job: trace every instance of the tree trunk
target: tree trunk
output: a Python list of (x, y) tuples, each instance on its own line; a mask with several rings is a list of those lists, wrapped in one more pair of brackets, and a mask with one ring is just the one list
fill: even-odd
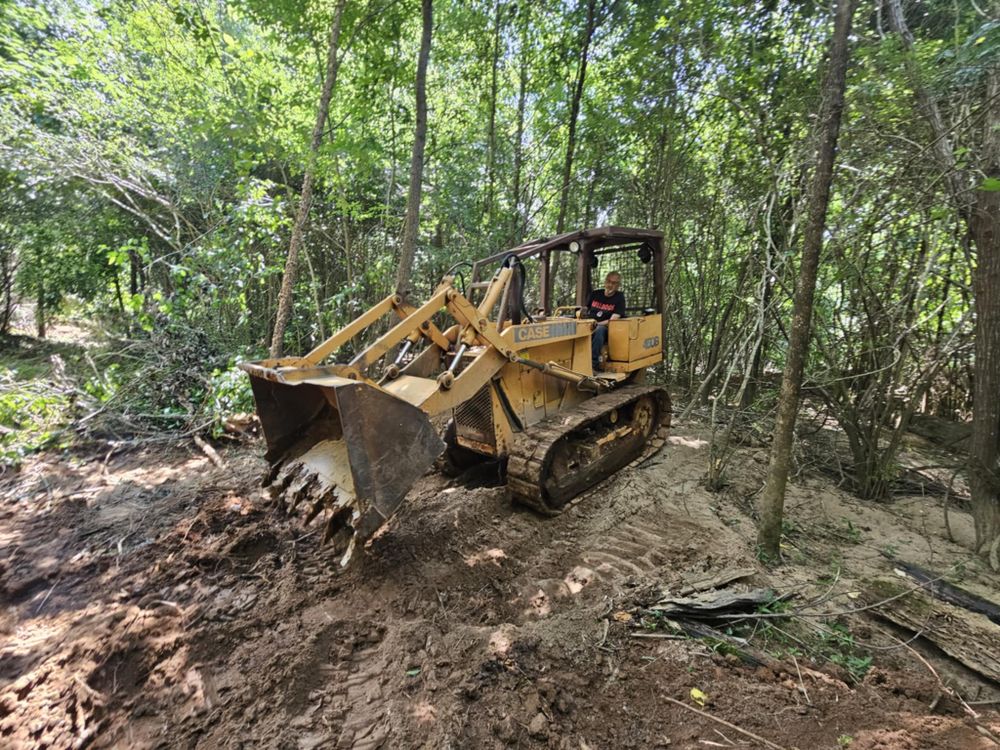
[(759, 388), (764, 375), (764, 363), (768, 352), (769, 338), (767, 334), (766, 321), (773, 296), (774, 282), (768, 267), (765, 267), (760, 306), (761, 312), (761, 320), (757, 332), (758, 339), (754, 351), (746, 387), (743, 391), (740, 401), (740, 407), (746, 409), (750, 407), (756, 399)]
[(138, 255), (135, 250), (130, 249), (128, 253), (129, 257), (129, 292), (133, 297), (139, 292), (139, 281), (140, 265)]
[(490, 91), (490, 109), (487, 148), (487, 175), (488, 179), (486, 203), (487, 226), (492, 229), (495, 205), (496, 152), (496, 122), (498, 91), (498, 73), (500, 53), (501, 23), (501, 2), (497, 0), (495, 8)]
[(303, 240), (304, 229), (308, 218), (313, 190), (318, 150), (320, 146), (328, 115), (330, 102), (335, 84), (340, 63), (338, 51), (342, 17), (347, 0), (340, 0), (335, 8), (328, 48), (326, 72), (315, 124), (312, 135), (300, 200), (293, 228), (278, 301), (278, 309), (270, 349), (270, 356), (275, 358), (283, 356), (285, 330), (291, 317), (293, 291), (298, 269), (298, 260)]
[(831, 187), (836, 149), (844, 103), (851, 23), (856, 0), (838, 0), (834, 30), (831, 41), (828, 67), (822, 86), (822, 100), (819, 120), (817, 162), (809, 199), (807, 223), (804, 229), (801, 267), (793, 305), (793, 317), (786, 362), (779, 397), (778, 410), (766, 481), (760, 502), (761, 521), (757, 540), (763, 554), (773, 561), (779, 560), (784, 498), (803, 373), (808, 347), (819, 257), (822, 246)]
[(43, 340), (46, 336), (46, 321), (44, 303), (44, 281), (40, 279), (37, 291), (37, 300), (35, 312), (36, 328), (37, 337)]
[[(383, 242), (388, 246), (389, 231), (388, 229), (393, 197), (396, 188), (397, 160), (395, 110), (395, 92), (394, 83), (390, 81), (388, 93), (389, 145), (390, 171), (386, 186), (383, 215), (381, 223), (382, 227)], [(399, 56), (398, 43), (393, 49), (393, 55)]]
[[(586, 22), (579, 55), (577, 73), (572, 98), (568, 126), (568, 135), (560, 188), (560, 199), (556, 230), (557, 235), (564, 232), (567, 212), (572, 168), (574, 156), (577, 125), (585, 82), (590, 46), (596, 27), (596, 0), (588, 0)], [(556, 253), (554, 260), (558, 259), (560, 254)]]
[[(890, 27), (901, 39), (905, 53), (904, 60), (920, 108), (932, 131), (934, 155), (943, 171), (958, 212), (965, 222), (976, 248), (976, 262), (973, 268), (975, 323), (975, 358), (974, 362), (972, 436), (970, 446), (969, 473), (977, 549), (988, 547), (1000, 534), (1000, 478), (997, 464), (1000, 445), (1000, 337), (1000, 250), (1000, 192), (970, 189), (977, 175), (967, 169), (958, 169), (950, 134), (929, 89), (922, 82), (917, 60), (913, 52), (914, 38), (907, 25), (899, 0), (887, 0)], [(986, 110), (982, 130), (982, 142), (971, 152), (978, 156), (978, 167), (986, 177), (1000, 178), (1000, 113), (994, 102), (1000, 95), (1000, 72), (995, 67), (988, 73), (982, 101), (993, 102)]]
[(396, 292), (405, 295), (409, 290), (418, 234), (423, 172), (423, 163), (427, 129), (426, 76), (430, 50), (433, 20), (432, 9), (432, 0), (422, 0), (422, 35), (416, 75), (416, 113), (415, 134), (411, 158), (409, 187), (401, 251), (396, 280)]
[[(997, 459), (1000, 452), (1000, 342), (1000, 192), (977, 191), (978, 195), (971, 214), (970, 227), (977, 249), (977, 261), (973, 276), (975, 320), (975, 370), (973, 382), (973, 414), (970, 450), (970, 485), (977, 546), (987, 548), (1000, 533), (1000, 478), (997, 471)], [(995, 160), (984, 170), (989, 177), (1000, 178), (1000, 160)], [(994, 116), (992, 126), (998, 129), (1000, 117)]]
[(655, 148), (655, 168), (650, 191), (648, 217), (647, 221), (649, 227), (658, 227), (659, 223), (662, 203), (669, 201), (670, 182), (667, 178), (667, 159), (668, 146), (672, 146), (669, 136), (670, 115), (668, 111), (667, 103), (672, 93), (668, 92), (661, 97), (658, 108), (658, 114), (661, 124)]
[(9, 335), (14, 305), (14, 265), (9, 248), (5, 248), (0, 257), (3, 261), (0, 267), (2, 289), (0, 289), (3, 299), (3, 309), (0, 315), (0, 337)]
[(511, 201), (512, 207), (512, 244), (517, 245), (521, 242), (525, 225), (521, 212), (521, 179), (523, 155), (523, 145), (528, 76), (527, 63), (527, 55), (522, 48), (519, 73), (519, 84), (517, 110), (517, 126), (514, 147), (513, 180)]

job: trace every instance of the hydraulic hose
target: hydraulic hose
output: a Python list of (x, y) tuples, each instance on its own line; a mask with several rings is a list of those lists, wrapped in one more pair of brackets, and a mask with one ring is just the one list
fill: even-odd
[(454, 264), (445, 272), (444, 276), (453, 276), (458, 278), (460, 282), (460, 286), (463, 296), (467, 295), (465, 276), (459, 269), (467, 267), (470, 271), (473, 267), (473, 263), (469, 261), (459, 261)]

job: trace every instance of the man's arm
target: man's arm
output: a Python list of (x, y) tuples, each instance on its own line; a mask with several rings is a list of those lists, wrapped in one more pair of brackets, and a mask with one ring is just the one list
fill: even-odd
[(619, 319), (623, 317), (626, 311), (626, 306), (624, 294), (619, 291), (615, 305), (615, 309), (613, 313), (610, 317), (607, 322)]

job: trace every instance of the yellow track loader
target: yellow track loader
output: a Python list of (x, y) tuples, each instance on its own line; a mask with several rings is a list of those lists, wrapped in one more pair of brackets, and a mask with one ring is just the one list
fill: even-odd
[[(645, 384), (645, 369), (662, 360), (663, 240), (659, 231), (604, 226), (531, 242), (473, 263), (460, 264), (447, 273), (426, 302), (416, 307), (397, 295), (387, 297), (304, 356), (241, 363), (250, 377), (271, 468), (266, 482), (291, 512), (303, 512), (307, 523), (319, 518), (342, 563), (395, 512), (412, 485), (442, 455), (453, 466), (492, 458), (505, 467), (510, 497), (545, 514), (557, 514), (572, 498), (623, 467), (650, 454), (663, 443), (670, 418), (670, 402), (665, 388)], [(597, 322), (587, 318), (585, 305), (592, 288), (611, 270), (621, 274), (628, 314), (609, 323), (608, 343), (596, 372), (591, 361), (591, 334)], [(440, 437), (430, 419), (451, 414), (451, 419)]]

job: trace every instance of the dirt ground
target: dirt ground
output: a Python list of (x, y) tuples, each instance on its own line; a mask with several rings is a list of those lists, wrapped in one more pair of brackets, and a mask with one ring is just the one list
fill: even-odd
[[(868, 614), (847, 616), (864, 581), (892, 574), (891, 552), (939, 571), (962, 565), (962, 585), (995, 600), (998, 580), (965, 547), (946, 541), (940, 497), (904, 498), (879, 506), (862, 503), (817, 477), (801, 478), (790, 487), (787, 565), (769, 572), (754, 557), (751, 503), (764, 475), (765, 449), (741, 448), (726, 491), (711, 494), (702, 487), (708, 454), (706, 429), (695, 423), (673, 428), (669, 445), (657, 458), (610, 479), (561, 516), (548, 519), (510, 505), (503, 490), (477, 475), (451, 481), (436, 472), (422, 479), (392, 523), (347, 570), (338, 569), (311, 533), (270, 511), (259, 488), (262, 446), (252, 441), (220, 450), (224, 466), (216, 466), (193, 444), (166, 443), (128, 450), (37, 456), (0, 481), (0, 747), (385, 748), (675, 748), (744, 747), (889, 749), (990, 748), (1000, 731), (996, 689), (916, 641), (902, 648), (894, 631)], [(756, 570), (740, 587), (770, 586), (805, 602), (825, 594), (830, 618), (846, 617), (854, 647), (870, 655), (874, 664), (857, 683), (837, 664), (805, 654), (754, 667), (700, 639), (639, 638), (631, 613), (655, 592), (674, 591), (735, 567)], [(949, 513), (957, 542), (968, 542), (972, 523), (960, 508)], [(931, 668), (970, 704), (969, 710), (945, 695)], [(692, 687), (704, 692), (703, 707), (692, 699)]]

